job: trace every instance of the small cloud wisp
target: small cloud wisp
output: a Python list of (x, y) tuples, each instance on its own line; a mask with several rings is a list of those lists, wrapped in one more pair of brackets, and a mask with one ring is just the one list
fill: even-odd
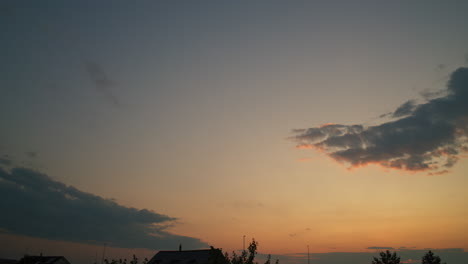
[(121, 103), (115, 95), (112, 90), (116, 83), (109, 78), (106, 73), (100, 65), (94, 62), (86, 61), (85, 64), (85, 68), (90, 78), (94, 84), (96, 91), (100, 93), (109, 103), (116, 107), (120, 107)]

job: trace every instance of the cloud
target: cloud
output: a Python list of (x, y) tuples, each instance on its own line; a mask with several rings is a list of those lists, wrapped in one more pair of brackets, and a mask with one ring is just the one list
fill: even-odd
[(35, 158), (39, 155), (37, 154), (39, 153), (32, 151), (24, 153), (30, 158)]
[(400, 263), (407, 264), (414, 263), (418, 263), (422, 260), (416, 259), (410, 259), (412, 258), (405, 260), (400, 261), (402, 262)]
[(301, 236), (310, 231), (312, 229), (308, 228), (304, 228), (306, 229), (302, 229), (295, 231), (297, 232), (291, 233), (288, 235), (292, 238), (296, 237)]
[(266, 207), (265, 206), (265, 204), (260, 201), (254, 200), (234, 200), (236, 201), (222, 202), (218, 203), (218, 206), (223, 207), (231, 207), (237, 209), (253, 209), (255, 210)]
[(391, 247), (384, 247), (372, 246), (374, 247), (369, 247), (366, 249), (375, 250), (392, 250), (395, 248)]
[(392, 117), (394, 117), (394, 118), (406, 116), (411, 114), (416, 107), (415, 101), (413, 100), (409, 100), (400, 106), (393, 112)]
[(105, 242), (117, 247), (138, 248), (172, 248), (181, 243), (187, 248), (196, 248), (208, 246), (206, 244), (195, 238), (171, 234), (167, 231), (168, 227), (175, 224), (176, 218), (161, 214), (145, 209), (138, 209), (121, 206), (112, 200), (81, 191), (75, 188), (53, 180), (46, 175), (26, 168), (14, 168), (9, 172), (0, 168), (0, 209), (2, 216), (0, 220), (0, 227), (14, 234), (24, 235), (48, 239), (101, 244)]
[(85, 64), (85, 68), (91, 79), (94, 82), (96, 90), (102, 95), (103, 95), (106, 100), (114, 106), (118, 107), (122, 105), (121, 104), (117, 97), (113, 94), (112, 89), (116, 84), (110, 79), (109, 79), (107, 75), (100, 65), (94, 62), (86, 61)]
[(444, 70), (447, 66), (447, 65), (440, 63), (441, 64), (436, 65), (436, 71), (440, 71)]
[(3, 156), (5, 157), (0, 157), (0, 165), (10, 166), (12, 163), (11, 159), (7, 158), (9, 157)]
[(423, 98), (427, 100), (431, 100), (436, 98), (445, 96), (447, 95), (447, 91), (446, 89), (440, 90), (434, 90), (426, 89), (422, 91), (421, 90), (420, 94)]
[(297, 143), (297, 148), (318, 150), (337, 161), (349, 165), (353, 168), (373, 164), (377, 164), (387, 168), (411, 171), (426, 171), (433, 174), (442, 174), (450, 168), (454, 166), (461, 156), (460, 154), (468, 151), (468, 90), (468, 68), (462, 67), (452, 73), (447, 84), (447, 92), (445, 96), (432, 99), (418, 105), (413, 101), (408, 101), (396, 109), (392, 115), (395, 119), (378, 125), (366, 127), (359, 125), (327, 124), (317, 127), (293, 130), (294, 136), (290, 138)]

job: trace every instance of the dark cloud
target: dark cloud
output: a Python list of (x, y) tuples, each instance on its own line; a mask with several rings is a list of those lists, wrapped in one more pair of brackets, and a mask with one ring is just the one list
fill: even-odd
[(444, 71), (442, 70), (446, 69), (447, 65), (441, 63), (441, 64), (436, 65), (436, 71)]
[(301, 236), (310, 231), (312, 229), (308, 228), (304, 228), (306, 229), (302, 229), (297, 231), (293, 233), (290, 233), (289, 236), (293, 238), (296, 237)]
[(26, 152), (26, 155), (30, 158), (36, 158), (38, 156), (37, 152), (36, 152), (30, 151), (32, 152)]
[(427, 89), (422, 91), (421, 90), (420, 94), (423, 98), (427, 100), (431, 100), (436, 98), (445, 96), (447, 95), (447, 91), (446, 89), (442, 90), (438, 90), (434, 91), (435, 90), (430, 90)]
[(377, 117), (381, 118), (390, 117), (394, 114), (392, 112), (388, 113), (382, 114)]
[(115, 201), (84, 192), (51, 179), (46, 175), (26, 168), (14, 168), (10, 172), (0, 169), (0, 211), (2, 215), (0, 219), (0, 228), (5, 229), (12, 233), (17, 234), (49, 239), (91, 243), (101, 243), (106, 242), (118, 247), (155, 249), (175, 247), (181, 243), (188, 248), (197, 248), (206, 246), (206, 244), (194, 238), (171, 234), (167, 231), (168, 227), (175, 224), (175, 218), (164, 215), (145, 209), (140, 210), (119, 205)]
[(117, 97), (113, 94), (112, 89), (116, 84), (110, 79), (109, 79), (107, 75), (100, 65), (94, 62), (86, 61), (85, 66), (86, 70), (94, 84), (96, 89), (108, 102), (117, 107), (121, 106), (121, 104)]
[(392, 250), (395, 248), (391, 247), (384, 247), (372, 246), (374, 247), (369, 247), (366, 249), (375, 250)]
[(373, 126), (366, 127), (359, 125), (327, 124), (320, 127), (306, 129), (294, 130), (295, 135), (291, 139), (298, 143), (297, 148), (309, 148), (319, 150), (337, 161), (356, 167), (372, 164), (377, 164), (389, 168), (413, 171), (427, 171), (433, 174), (441, 174), (454, 165), (460, 157), (461, 152), (468, 152), (468, 68), (461, 67), (453, 72), (447, 84), (447, 96), (432, 99), (422, 104), (417, 105), (412, 101), (408, 101), (397, 109), (392, 116), (401, 118)]
[(7, 158), (9, 157), (3, 156), (5, 157), (0, 157), (0, 165), (3, 165), (8, 166), (12, 165), (12, 163), (11, 159)]
[(409, 100), (400, 106), (393, 112), (392, 117), (396, 118), (406, 116), (411, 114), (416, 107), (416, 104), (414, 100)]

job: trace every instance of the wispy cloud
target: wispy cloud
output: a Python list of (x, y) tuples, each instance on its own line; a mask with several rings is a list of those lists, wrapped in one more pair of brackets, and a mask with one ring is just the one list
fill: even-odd
[(108, 76), (100, 65), (94, 62), (86, 61), (85, 64), (85, 68), (95, 86), (96, 91), (100, 93), (108, 102), (117, 107), (121, 106), (121, 102), (113, 93), (112, 89), (115, 85), (115, 82), (108, 78)]
[(38, 155), (38, 153), (34, 151), (32, 151), (24, 153), (28, 156), (26, 157), (32, 158), (36, 158)]
[(221, 202), (217, 204), (221, 207), (231, 207), (237, 209), (255, 209), (264, 208), (265, 206), (265, 204), (260, 201), (254, 200), (234, 200), (236, 201), (225, 202)]
[(447, 65), (446, 65), (442, 63), (441, 63), (437, 65), (436, 66), (436, 71), (444, 71), (442, 70), (446, 69)]
[(418, 263), (422, 260), (416, 259), (410, 259), (412, 258), (405, 260), (400, 261), (402, 262), (400, 263), (407, 264), (414, 263)]
[(296, 160), (299, 162), (308, 162), (314, 160), (312, 158), (304, 157), (306, 158), (300, 158)]
[(392, 113), (392, 117), (397, 118), (409, 115), (413, 112), (417, 105), (416, 104), (414, 100), (409, 100), (400, 106)]
[(0, 157), (0, 165), (10, 166), (12, 164), (12, 160), (6, 156), (2, 157)]
[(387, 247), (375, 246), (371, 246), (373, 247), (369, 247), (366, 249), (375, 250), (391, 250), (395, 248), (391, 247)]
[(290, 233), (289, 236), (293, 238), (296, 237), (301, 236), (310, 231), (312, 229), (308, 228), (304, 228), (306, 229), (302, 229), (295, 231), (297, 232)]
[(445, 96), (428, 100), (424, 103), (418, 104), (411, 100), (406, 102), (396, 109), (391, 115), (394, 119), (379, 125), (366, 127), (362, 125), (327, 124), (317, 127), (293, 130), (294, 136), (290, 138), (298, 143), (296, 147), (300, 149), (313, 149), (318, 150), (339, 162), (348, 164), (352, 167), (358, 167), (370, 164), (377, 164), (387, 168), (411, 171), (426, 171), (432, 174), (443, 174), (459, 160), (461, 152), (468, 152), (468, 68), (461, 67), (453, 72), (447, 84), (447, 92)]
[(0, 218), (0, 228), (5, 229), (10, 233), (49, 239), (91, 243), (109, 243), (113, 246), (133, 248), (167, 248), (174, 247), (180, 243), (184, 244), (188, 248), (197, 248), (206, 246), (206, 244), (195, 238), (171, 234), (166, 230), (170, 226), (176, 224), (176, 218), (161, 214), (145, 209), (138, 209), (121, 206), (112, 200), (81, 191), (75, 188), (53, 180), (46, 175), (29, 169), (21, 168), (13, 168), (10, 172), (0, 168), (0, 211), (4, 212)]

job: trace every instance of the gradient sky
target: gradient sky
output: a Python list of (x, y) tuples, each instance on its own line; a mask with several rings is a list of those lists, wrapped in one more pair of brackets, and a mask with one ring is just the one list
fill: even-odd
[[(335, 161), (331, 151), (297, 147), (297, 129), (318, 128), (324, 124), (361, 125), (365, 128), (391, 122), (391, 114), (408, 100), (414, 100), (414, 105), (431, 105), (433, 98), (445, 98), (450, 75), (457, 69), (468, 65), (468, 1), (205, 1), (199, 2), (161, 1), (132, 3), (125, 1), (1, 1), (0, 6), (0, 118), (1, 122), (0, 145), (1, 184), (13, 181), (45, 199), (39, 200), (11, 188), (11, 196), (1, 193), (2, 209), (11, 208), (13, 217), (35, 218), (34, 212), (46, 207), (59, 214), (50, 185), (69, 201), (83, 197), (83, 215), (89, 210), (108, 212), (96, 221), (112, 221), (116, 210), (125, 221), (119, 228), (130, 225), (143, 234), (151, 229), (140, 229), (140, 224), (157, 224), (157, 243), (136, 236), (126, 241), (127, 234), (81, 237), (71, 234), (49, 232), (38, 223), (2, 221), (0, 236), (10, 241), (0, 252), (4, 257), (16, 257), (29, 247), (30, 254), (51, 243), (74, 255), (72, 248), (80, 248), (94, 259), (96, 246), (107, 242), (117, 255), (120, 248), (176, 249), (180, 241), (197, 248), (212, 245), (228, 251), (241, 249), (243, 234), (260, 242), (260, 252), (281, 255), (305, 252), (307, 244), (313, 253), (354, 252), (374, 253), (373, 247), (455, 249), (468, 251), (468, 161), (462, 147), (457, 153), (458, 161), (441, 175), (429, 175), (431, 170), (418, 172), (367, 164), (358, 168)], [(456, 121), (466, 126), (468, 112), (462, 112)], [(311, 263), (336, 263), (316, 260)], [(435, 137), (427, 130), (428, 139)]]

